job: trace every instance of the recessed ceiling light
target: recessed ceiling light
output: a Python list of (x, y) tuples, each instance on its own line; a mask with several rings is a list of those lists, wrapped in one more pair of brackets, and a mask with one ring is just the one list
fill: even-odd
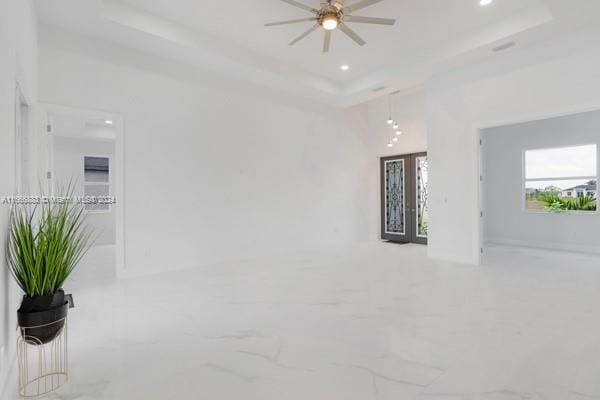
[(494, 1), (492, 0), (480, 0), (480, 4), (481, 6), (485, 6), (489, 5)]
[(111, 120), (105, 120), (105, 122), (104, 120), (105, 124), (109, 125), (113, 125), (113, 121)]
[(350, 68), (350, 66), (348, 65), (341, 65), (340, 68), (342, 71), (348, 71)]

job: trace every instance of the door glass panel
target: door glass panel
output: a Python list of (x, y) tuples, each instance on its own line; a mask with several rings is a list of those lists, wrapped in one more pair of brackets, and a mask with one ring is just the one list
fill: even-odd
[(417, 187), (416, 193), (417, 213), (416, 234), (420, 237), (427, 237), (428, 231), (428, 198), (429, 194), (428, 183), (428, 156), (416, 157), (416, 189)]
[(385, 217), (386, 215), (385, 227), (386, 233), (395, 234), (405, 234), (405, 169), (404, 160), (385, 161)]

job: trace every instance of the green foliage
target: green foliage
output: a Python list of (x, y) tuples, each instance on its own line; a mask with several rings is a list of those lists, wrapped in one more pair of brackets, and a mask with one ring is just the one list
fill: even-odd
[(419, 230), (419, 234), (423, 235), (427, 235), (428, 233), (428, 223), (426, 220), (422, 220), (420, 223)]
[(556, 213), (566, 213), (568, 210), (565, 203), (564, 203), (559, 200), (553, 200), (549, 202), (547, 202), (546, 211)]
[(554, 194), (544, 194), (537, 197), (547, 204), (546, 210), (550, 212), (555, 212), (564, 213), (570, 211), (595, 211), (597, 208), (597, 203), (595, 199), (589, 196), (574, 198), (566, 198), (560, 197)]
[[(45, 204), (38, 207), (24, 206), (13, 206), (10, 217), (8, 237), (6, 248), (7, 264), (12, 275), (18, 284), (28, 297), (47, 295), (55, 293), (64, 283), (91, 245), (91, 232), (84, 226), (85, 218), (83, 211), (83, 206), (65, 202), (57, 204)], [(69, 196), (73, 193), (68, 189)]]
[(580, 197), (575, 199), (569, 199), (571, 210), (594, 211), (596, 210), (597, 206), (597, 202), (593, 197), (588, 196), (584, 197)]
[(557, 193), (553, 192), (543, 192), (536, 195), (537, 199), (546, 203), (549, 204), (556, 202), (561, 202), (560, 198)]

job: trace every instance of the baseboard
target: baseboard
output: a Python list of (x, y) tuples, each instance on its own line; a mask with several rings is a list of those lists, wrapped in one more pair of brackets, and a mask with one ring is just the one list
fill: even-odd
[(485, 241), (485, 245), (495, 245), (538, 249), (560, 251), (574, 253), (583, 253), (587, 254), (600, 255), (600, 247), (596, 246), (579, 245), (575, 245), (560, 243), (551, 243), (531, 241), (526, 241), (502, 238), (490, 238)]

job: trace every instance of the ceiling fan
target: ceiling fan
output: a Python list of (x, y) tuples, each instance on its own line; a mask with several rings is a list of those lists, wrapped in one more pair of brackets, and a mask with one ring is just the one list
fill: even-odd
[(351, 15), (356, 11), (360, 10), (383, 1), (384, 0), (361, 0), (353, 4), (346, 6), (343, 4), (345, 0), (329, 0), (321, 2), (321, 8), (315, 8), (304, 4), (294, 0), (279, 0), (291, 5), (310, 12), (315, 15), (310, 18), (306, 18), (275, 22), (265, 24), (265, 26), (275, 26), (314, 21), (315, 23), (311, 28), (290, 42), (291, 47), (321, 27), (325, 30), (325, 34), (323, 50), (324, 53), (328, 52), (330, 48), (332, 32), (337, 28), (349, 37), (360, 46), (364, 46), (366, 42), (346, 24), (349, 23), (361, 23), (394, 26), (396, 19), (378, 18)]

